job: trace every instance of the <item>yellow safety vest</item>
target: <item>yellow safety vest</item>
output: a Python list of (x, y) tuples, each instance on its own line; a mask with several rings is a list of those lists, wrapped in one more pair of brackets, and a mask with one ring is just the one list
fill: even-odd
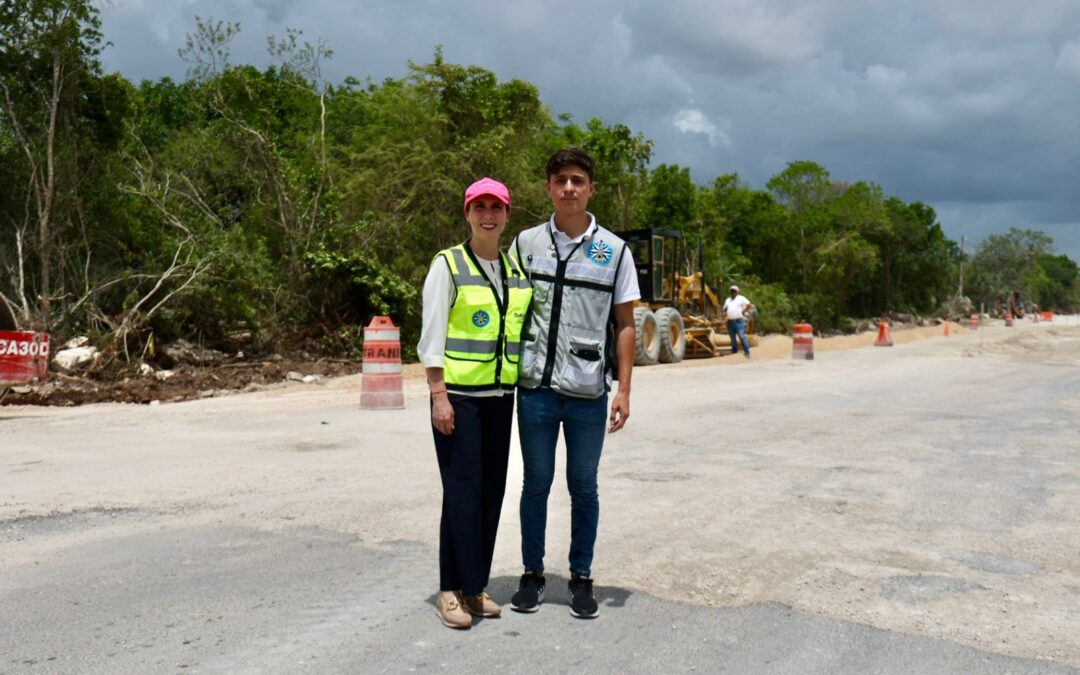
[(520, 336), (532, 296), (532, 288), (519, 265), (500, 251), (504, 299), (500, 301), (494, 287), (483, 272), (467, 243), (439, 252), (449, 266), (456, 291), (456, 295), (449, 314), (447, 337), (444, 350), (444, 379), (448, 386), (459, 391), (478, 391), (502, 388), (511, 390), (518, 380), (520, 353)]

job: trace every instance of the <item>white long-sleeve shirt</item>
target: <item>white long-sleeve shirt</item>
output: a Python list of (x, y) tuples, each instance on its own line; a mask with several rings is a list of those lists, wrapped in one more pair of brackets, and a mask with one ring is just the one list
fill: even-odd
[[(418, 355), (425, 368), (445, 368), (445, 345), (448, 329), (450, 309), (455, 299), (456, 290), (448, 264), (442, 256), (437, 256), (433, 261), (425, 280), (422, 295), (422, 321), (421, 336), (417, 346)], [(504, 294), (499, 260), (490, 260), (476, 256), (484, 274), (488, 277), (501, 301)], [(499, 396), (505, 393), (502, 389), (478, 391), (456, 391), (451, 384), (447, 384), (448, 391), (458, 394), (474, 396)]]

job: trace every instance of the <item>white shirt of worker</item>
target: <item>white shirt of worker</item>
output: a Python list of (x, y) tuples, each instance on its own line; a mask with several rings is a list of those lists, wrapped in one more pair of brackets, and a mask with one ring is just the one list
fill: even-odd
[[(626, 249), (617, 272), (614, 291), (613, 304), (620, 304), (640, 299), (641, 295), (638, 284), (636, 268), (630, 249)], [(589, 212), (590, 225), (581, 235), (571, 238), (556, 227), (554, 223), (554, 216), (548, 221), (548, 226), (553, 235), (559, 259), (566, 259), (570, 254), (574, 246), (583, 240), (586, 236), (594, 233), (597, 228), (595, 217)], [(516, 255), (517, 247), (516, 237), (508, 249), (510, 255)]]
[(749, 300), (741, 294), (737, 294), (735, 298), (730, 297), (726, 298), (723, 306), (728, 320), (744, 319), (744, 311), (751, 304)]
[[(616, 235), (597, 225), (591, 213), (585, 226), (578, 236), (570, 237), (554, 225), (553, 219), (523, 232), (512, 243), (509, 250), (512, 257), (519, 257), (527, 275), (534, 280), (533, 314), (528, 337), (522, 341), (519, 387), (529, 389), (541, 387), (582, 399), (596, 399), (611, 387), (612, 372), (602, 358), (585, 358), (591, 349), (599, 357), (605, 348), (604, 332), (608, 321), (608, 310), (613, 306), (625, 306), (639, 297), (634, 263), (628, 246)], [(556, 279), (559, 269), (563, 269), (564, 281)], [(562, 297), (556, 289), (561, 284), (566, 291)], [(617, 247), (604, 244), (608, 236)], [(582, 352), (574, 351), (575, 340)]]

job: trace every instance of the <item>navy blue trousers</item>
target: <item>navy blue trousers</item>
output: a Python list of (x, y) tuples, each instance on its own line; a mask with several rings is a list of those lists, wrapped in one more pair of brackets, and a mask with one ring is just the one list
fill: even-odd
[(513, 413), (514, 396), (509, 393), (499, 397), (473, 397), (450, 394), (449, 399), (454, 411), (454, 431), (448, 437), (432, 427), (443, 489), (443, 496), (440, 532), (440, 591), (460, 590), (466, 595), (478, 595), (488, 584), (494, 549), (505, 489)]

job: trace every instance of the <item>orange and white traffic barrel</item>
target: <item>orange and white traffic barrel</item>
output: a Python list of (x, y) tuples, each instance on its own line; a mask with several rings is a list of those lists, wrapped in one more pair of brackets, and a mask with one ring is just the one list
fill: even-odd
[(814, 356), (813, 349), (813, 330), (812, 325), (802, 321), (794, 326), (793, 331), (793, 339), (792, 358), (800, 360), (813, 360)]
[(1012, 327), (1014, 323), (1014, 317), (1011, 312), (1007, 312), (1005, 316), (1005, 327)]
[(361, 409), (399, 409), (404, 408), (400, 338), (400, 331), (388, 316), (376, 316), (364, 330), (364, 356), (362, 366), (362, 382)]
[(970, 314), (970, 321), (969, 325), (970, 329), (974, 330), (978, 329), (979, 325), (979, 314)]

